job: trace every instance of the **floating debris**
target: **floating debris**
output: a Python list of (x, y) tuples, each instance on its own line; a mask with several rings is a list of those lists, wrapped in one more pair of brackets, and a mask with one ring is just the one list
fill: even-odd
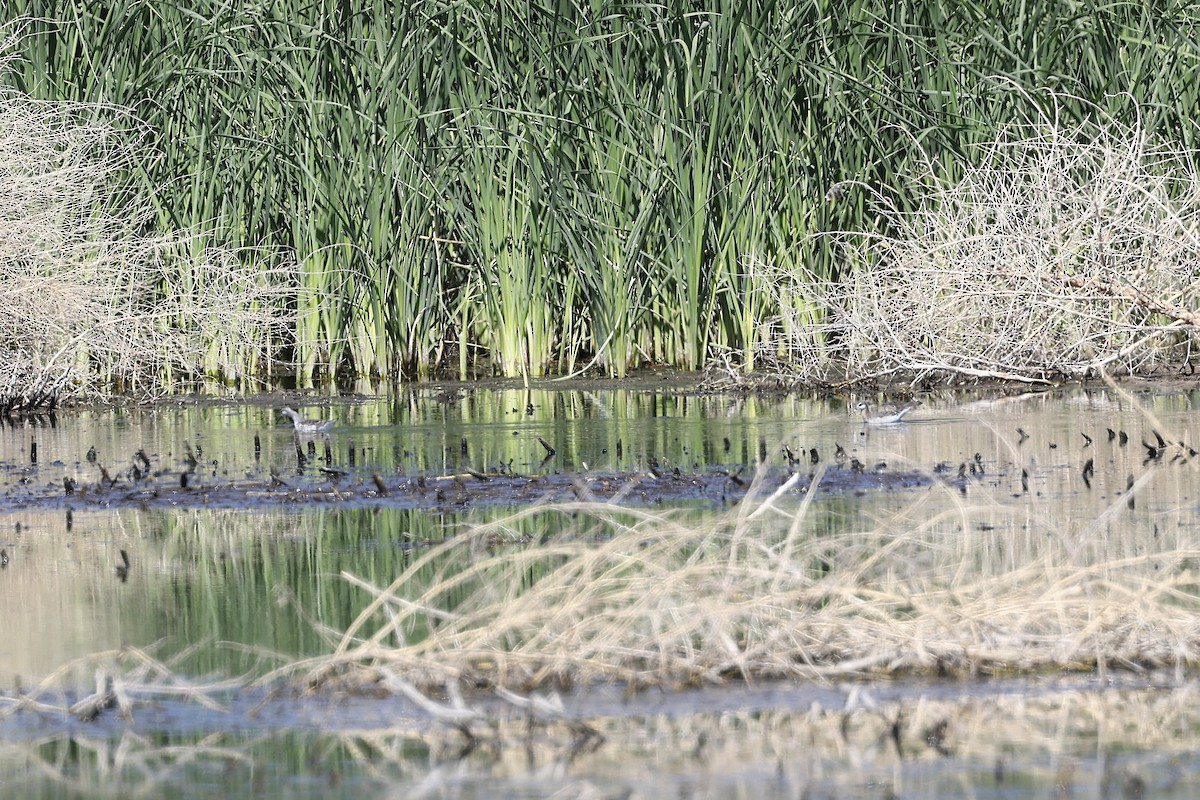
[(115, 566), (115, 571), (118, 578), (122, 583), (127, 582), (131, 566), (129, 557), (125, 549), (119, 549), (119, 555), (122, 562)]

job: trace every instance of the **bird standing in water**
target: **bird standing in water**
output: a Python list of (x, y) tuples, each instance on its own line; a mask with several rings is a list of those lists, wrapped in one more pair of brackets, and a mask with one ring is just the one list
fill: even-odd
[(300, 414), (290, 407), (281, 408), (281, 413), (290, 418), (293, 422), (295, 433), (299, 436), (310, 436), (327, 432), (334, 427), (336, 420), (309, 419), (303, 418)]
[(864, 402), (859, 402), (856, 407), (862, 412), (865, 424), (870, 425), (883, 425), (894, 424), (902, 422), (905, 416), (921, 404), (921, 401), (914, 401), (895, 411), (891, 411), (874, 416), (870, 415), (870, 407), (868, 403)]

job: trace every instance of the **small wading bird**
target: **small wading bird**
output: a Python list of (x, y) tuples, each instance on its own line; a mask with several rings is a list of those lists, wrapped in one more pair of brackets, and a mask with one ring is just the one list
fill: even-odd
[(913, 401), (897, 410), (889, 409), (877, 415), (870, 415), (871, 408), (867, 402), (859, 402), (856, 407), (862, 412), (865, 425), (883, 425), (894, 424), (902, 422), (905, 416), (920, 405), (922, 401)]
[(281, 413), (290, 418), (293, 422), (295, 433), (299, 436), (311, 436), (329, 431), (335, 424), (335, 420), (309, 419), (303, 418), (300, 414), (290, 407), (281, 408)]

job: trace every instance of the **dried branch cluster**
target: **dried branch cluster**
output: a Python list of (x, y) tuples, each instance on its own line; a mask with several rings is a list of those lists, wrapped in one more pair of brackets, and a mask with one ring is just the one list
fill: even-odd
[(775, 283), (792, 293), (780, 307), (794, 309), (780, 327), (800, 376), (816, 380), (843, 373), (850, 380), (984, 378), (1038, 382), (1086, 376), (1097, 371), (1143, 373), (1190, 358), (1200, 317), (1200, 185), (1193, 154), (1152, 143), (1142, 129), (1102, 116), (1071, 126), (1056, 118), (1015, 126), (983, 148), (960, 180), (949, 182), (936, 175), (936, 164), (914, 182), (915, 210), (903, 213), (881, 196), (874, 196), (884, 234), (839, 234), (846, 256), (844, 281), (821, 287), (804, 277), (780, 275)]
[[(135, 707), (166, 698), (176, 698), (193, 702), (214, 710), (226, 710), (216, 698), (244, 685), (245, 679), (232, 679), (207, 683), (194, 682), (177, 674), (175, 667), (191, 650), (166, 661), (160, 660), (149, 650), (130, 647), (118, 650), (95, 653), (63, 665), (31, 689), (17, 692), (12, 696), (0, 695), (0, 720), (7, 720), (23, 712), (34, 712), (54, 717), (70, 715), (84, 721), (93, 721), (105, 712), (116, 709), (123, 719), (132, 719)], [(75, 685), (80, 685), (82, 675), (90, 669), (94, 676), (94, 691), (74, 698), (70, 693)]]
[(246, 266), (228, 252), (212, 249), (188, 235), (146, 236), (151, 209), (129, 198), (127, 183), (141, 154), (136, 138), (101, 119), (121, 120), (120, 112), (61, 103), (39, 103), (9, 89), (0, 91), (0, 379), (0, 406), (4, 411), (42, 407), (62, 399), (121, 391), (153, 392), (172, 376), (238, 378), (246, 352), (268, 352), (289, 329), (284, 302), (294, 280), (289, 271)]
[[(604, 680), (660, 686), (775, 677), (814, 678), (871, 674), (966, 674), (1055, 668), (1104, 670), (1111, 666), (1174, 666), (1200, 664), (1200, 601), (1194, 591), (1200, 550), (1175, 536), (1148, 543), (1083, 522), (1067, 531), (1034, 524), (1016, 538), (1010, 528), (975, 525), (976, 509), (930, 516), (923, 501), (873, 530), (814, 536), (804, 508), (786, 510), (773, 500), (749, 501), (714, 522), (694, 523), (677, 514), (584, 503), (535, 508), (470, 532), (475, 557), (468, 558), (462, 538), (432, 548), (388, 587), (353, 579), (373, 597), (329, 657), (293, 666), (319, 684), (349, 668), (356, 680), (380, 680), (378, 669), (389, 664), (419, 686), (457, 680), (518, 689)], [(540, 544), (496, 548), (508, 529), (527, 516), (544, 516), (546, 529), (561, 533)]]

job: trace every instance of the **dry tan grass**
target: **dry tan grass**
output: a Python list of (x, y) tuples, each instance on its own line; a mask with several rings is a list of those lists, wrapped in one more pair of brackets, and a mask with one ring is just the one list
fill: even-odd
[(50, 400), (117, 392), (152, 393), (178, 377), (242, 379), (278, 348), (292, 327), (286, 301), (296, 293), (294, 270), (274, 254), (233, 255), (186, 233), (147, 237), (153, 213), (147, 200), (138, 200), (131, 180), (139, 160), (153, 157), (138, 140), (136, 123), (120, 110), (34, 101), (11, 89), (0, 89), (0, 375), (0, 403), (12, 407), (45, 405)]
[[(194, 645), (167, 662), (157, 658), (147, 649), (130, 647), (92, 654), (65, 664), (30, 689), (19, 689), (11, 696), (0, 696), (0, 721), (24, 711), (54, 717), (69, 715), (88, 722), (114, 709), (126, 720), (131, 720), (137, 705), (170, 698), (194, 702), (212, 709), (222, 709), (221, 704), (213, 698), (245, 685), (244, 678), (203, 683), (178, 676), (172, 666), (189, 655)], [(82, 685), (89, 672), (94, 679), (94, 692), (72, 699), (67, 693), (69, 687)]]
[(910, 176), (897, 193), (916, 198), (913, 211), (904, 213), (873, 187), (859, 186), (876, 204), (883, 233), (837, 234), (844, 247), (847, 272), (843, 282), (824, 287), (807, 275), (775, 275), (783, 317), (765, 358), (784, 351), (787, 371), (814, 381), (842, 375), (852, 380), (997, 378), (1035, 383), (1093, 374), (1097, 371), (1143, 373), (1192, 355), (1200, 316), (1200, 280), (1194, 267), (1200, 257), (1200, 181), (1194, 154), (1153, 140), (1139, 125), (1125, 126), (1097, 110), (1089, 121), (1073, 123), (1052, 112), (1012, 127), (976, 153), (960, 179), (948, 181), (935, 163), (926, 175)]
[[(314, 683), (348, 672), (357, 680), (381, 681), (381, 668), (424, 686), (454, 681), (517, 688), (616, 680), (637, 686), (715, 683), (732, 678), (824, 678), (878, 674), (1005, 673), (1030, 670), (1194, 665), (1200, 661), (1200, 549), (1180, 533), (1150, 537), (1110, 523), (1126, 506), (1121, 496), (1102, 517), (1054, 527), (1036, 518), (994, 527), (995, 506), (966, 506), (951, 487), (936, 487), (949, 511), (931, 514), (925, 497), (870, 528), (835, 534), (813, 529), (807, 507), (793, 496), (751, 500), (706, 522), (693, 522), (685, 514), (586, 502), (532, 508), (429, 549), (389, 586), (375, 586), (349, 575), (372, 599), (329, 657), (292, 666)], [(534, 516), (557, 535), (542, 543), (506, 545), (512, 530)]]

